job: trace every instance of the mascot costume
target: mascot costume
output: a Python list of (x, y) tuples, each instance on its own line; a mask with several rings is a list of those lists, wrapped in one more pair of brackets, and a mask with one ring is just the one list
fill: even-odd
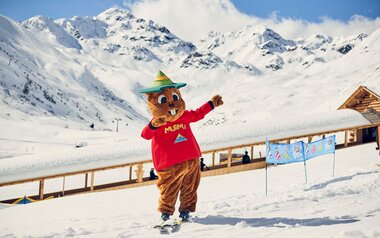
[(209, 101), (196, 110), (186, 110), (185, 102), (182, 97), (179, 88), (186, 86), (186, 83), (173, 83), (163, 72), (159, 71), (153, 83), (152, 87), (140, 90), (140, 93), (145, 93), (148, 100), (148, 105), (153, 118), (150, 122), (143, 130), (141, 135), (144, 139), (151, 140), (152, 154), (153, 163), (158, 175), (157, 187), (159, 188), (160, 192), (158, 211), (161, 212), (161, 217), (164, 222), (175, 212), (175, 205), (178, 195), (180, 196), (179, 217), (184, 221), (189, 218), (189, 213), (196, 211), (197, 195), (197, 191), (200, 181), (200, 173), (199, 160), (201, 153), (199, 146), (190, 128), (190, 123), (196, 122), (204, 118), (204, 116), (215, 108), (223, 104), (222, 97), (218, 95), (215, 96)]

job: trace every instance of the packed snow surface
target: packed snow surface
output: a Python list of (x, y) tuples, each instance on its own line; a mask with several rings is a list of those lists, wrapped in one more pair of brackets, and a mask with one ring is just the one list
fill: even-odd
[[(308, 184), (305, 184), (303, 163), (268, 167), (268, 196), (265, 195), (265, 169), (256, 170), (220, 176), (202, 178), (199, 192), (198, 210), (193, 214), (193, 222), (184, 224), (179, 232), (172, 235), (174, 237), (380, 237), (380, 172), (379, 167), (380, 159), (373, 143), (336, 151), (336, 177), (332, 177), (333, 154), (307, 160)], [(144, 187), (64, 197), (26, 205), (3, 206), (0, 212), (0, 237), (162, 237), (157, 230), (152, 228), (159, 220), (160, 215), (156, 210), (159, 193), (155, 186)]]

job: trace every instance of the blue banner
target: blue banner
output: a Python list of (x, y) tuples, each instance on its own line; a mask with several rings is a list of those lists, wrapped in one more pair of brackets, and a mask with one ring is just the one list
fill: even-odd
[(307, 160), (318, 156), (326, 154), (335, 153), (335, 135), (310, 143), (305, 143), (304, 146), (305, 159)]
[(267, 147), (266, 145), (267, 153), (266, 161), (267, 163), (278, 164), (284, 164), (298, 162), (304, 161), (304, 156), (303, 148), (304, 150), (303, 141), (298, 142), (290, 144), (272, 144), (267, 141)]
[(310, 143), (305, 143), (301, 141), (290, 144), (273, 144), (266, 140), (266, 154), (267, 152), (266, 161), (267, 163), (276, 164), (284, 164), (304, 161), (324, 154), (335, 153), (335, 135)]

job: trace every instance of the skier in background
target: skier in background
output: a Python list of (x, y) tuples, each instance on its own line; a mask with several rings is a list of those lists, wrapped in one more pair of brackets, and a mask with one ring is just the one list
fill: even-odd
[(248, 155), (248, 151), (245, 151), (245, 154), (242, 158), (242, 163), (245, 164), (252, 162), (250, 160), (250, 156)]
[(376, 138), (376, 150), (379, 150), (379, 140), (378, 136), (379, 138), (378, 127), (375, 127), (375, 131), (374, 129), (372, 136)]
[(158, 177), (154, 172), (154, 168), (151, 168), (150, 173), (149, 181), (150, 180), (154, 180), (158, 178)]
[(204, 162), (204, 158), (200, 158), (200, 167), (201, 171), (204, 171), (205, 168), (207, 168), (207, 170), (210, 170), (208, 166), (205, 164), (204, 164), (203, 160)]

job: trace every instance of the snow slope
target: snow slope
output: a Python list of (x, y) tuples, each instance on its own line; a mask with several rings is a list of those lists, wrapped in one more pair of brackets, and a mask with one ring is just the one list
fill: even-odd
[[(79, 141), (86, 141), (90, 145), (105, 145), (116, 139), (128, 140), (136, 144), (140, 143), (139, 132), (150, 119), (144, 96), (138, 93), (138, 88), (149, 87), (157, 70), (163, 70), (173, 81), (188, 83), (181, 91), (189, 109), (195, 109), (211, 98), (215, 94), (222, 95), (225, 103), (223, 107), (208, 115), (207, 122), (195, 124), (193, 129), (201, 133), (204, 129), (206, 137), (223, 128), (242, 128), (261, 129), (263, 124), (271, 124), (275, 127), (282, 127), (283, 121), (289, 122), (298, 118), (308, 118), (310, 114), (335, 112), (342, 102), (361, 84), (378, 86), (377, 80), (380, 75), (380, 28), (367, 36), (362, 34), (342, 39), (317, 34), (309, 39), (286, 39), (264, 26), (248, 26), (237, 32), (223, 33), (211, 33), (204, 39), (198, 42), (185, 42), (163, 25), (133, 15), (128, 11), (112, 8), (94, 17), (75, 17), (67, 19), (54, 20), (38, 15), (20, 24), (4, 16), (0, 16), (0, 124), (10, 126), (0, 132), (0, 158), (8, 158), (28, 154), (48, 153), (52, 147), (65, 150), (71, 148)], [(114, 118), (121, 118), (120, 134), (109, 132), (115, 130)], [(88, 127), (91, 123), (95, 124), (94, 131)]]
[[(307, 167), (309, 185), (304, 183), (304, 169), (302, 163), (272, 167), (268, 169), (269, 196), (265, 196), (265, 169), (220, 176), (203, 178), (200, 186), (198, 207), (193, 223), (183, 225), (182, 229), (172, 237), (378, 237), (380, 233), (380, 186), (379, 157), (374, 148), (376, 144), (368, 144), (337, 151), (335, 178), (332, 177), (332, 154), (308, 160)], [(152, 227), (160, 217), (156, 210), (158, 192), (154, 185), (146, 187), (65, 197), (27, 205), (4, 207), (0, 211), (0, 237), (162, 237)]]
[[(192, 126), (202, 148), (207, 149), (242, 143), (261, 141), (266, 137), (273, 138), (334, 128), (366, 124), (366, 120), (355, 111), (335, 111), (359, 85), (365, 85), (379, 93), (380, 61), (380, 28), (367, 36), (360, 34), (343, 39), (318, 34), (308, 39), (286, 39), (264, 26), (248, 26), (238, 32), (226, 33), (212, 33), (199, 42), (185, 42), (164, 26), (119, 9), (112, 8), (94, 17), (78, 17), (54, 20), (39, 15), (20, 24), (4, 16), (0, 16), (0, 146), (0, 181), (66, 171), (84, 167), (89, 168), (149, 158), (149, 142), (141, 140), (140, 133), (150, 118), (144, 96), (137, 93), (138, 89), (149, 86), (158, 70), (162, 70), (176, 82), (184, 82), (189, 84), (181, 90), (188, 109), (195, 109), (216, 94), (222, 94), (225, 104), (208, 115), (205, 120)], [(248, 236), (269, 237), (306, 237), (378, 237), (380, 224), (378, 159), (373, 144), (338, 151), (336, 178), (331, 178), (331, 155), (308, 161), (309, 185), (303, 185), (303, 166), (297, 164), (269, 168), (269, 197), (264, 196), (264, 171), (260, 170), (204, 179), (200, 191), (200, 202), (195, 223), (186, 225), (177, 236), (196, 237), (212, 236), (225, 237)], [(158, 233), (150, 229), (158, 216), (155, 210), (158, 191), (153, 186), (119, 191), (75, 196), (0, 210), (0, 236), (9, 237), (131, 237), (154, 237)], [(29, 191), (33, 188), (3, 188), (0, 195), (13, 197), (12, 190)], [(119, 133), (115, 132), (114, 118), (120, 118)], [(79, 149), (74, 148), (77, 143), (88, 145)], [(89, 127), (90, 123), (96, 124), (94, 130)]]
[(74, 17), (70, 19), (53, 20), (42, 16), (36, 16), (20, 24), (4, 16), (0, 17), (0, 98), (0, 106), (5, 113), (0, 114), (0, 120), (16, 120), (20, 118), (16, 113), (21, 111), (23, 119), (38, 116), (54, 117), (76, 122), (76, 128), (93, 123), (100, 126), (97, 130), (110, 127), (113, 119), (118, 116), (131, 126), (140, 127), (150, 119), (145, 103), (144, 96), (137, 93), (138, 89), (149, 86), (156, 72), (161, 69), (175, 81), (188, 83), (183, 93), (189, 108), (197, 107), (216, 93), (223, 95), (226, 102), (223, 112), (213, 115), (212, 125), (229, 124), (243, 124), (252, 119), (263, 121), (286, 114), (290, 111), (295, 114), (305, 114), (312, 112), (334, 111), (352, 90), (369, 74), (379, 66), (379, 29), (369, 35), (360, 34), (342, 39), (317, 34), (309, 39), (298, 40), (286, 39), (264, 26), (248, 26), (237, 32), (223, 33), (212, 32), (204, 39), (195, 43), (183, 41), (164, 26), (149, 20), (139, 18), (124, 10), (112, 8), (94, 17)]

